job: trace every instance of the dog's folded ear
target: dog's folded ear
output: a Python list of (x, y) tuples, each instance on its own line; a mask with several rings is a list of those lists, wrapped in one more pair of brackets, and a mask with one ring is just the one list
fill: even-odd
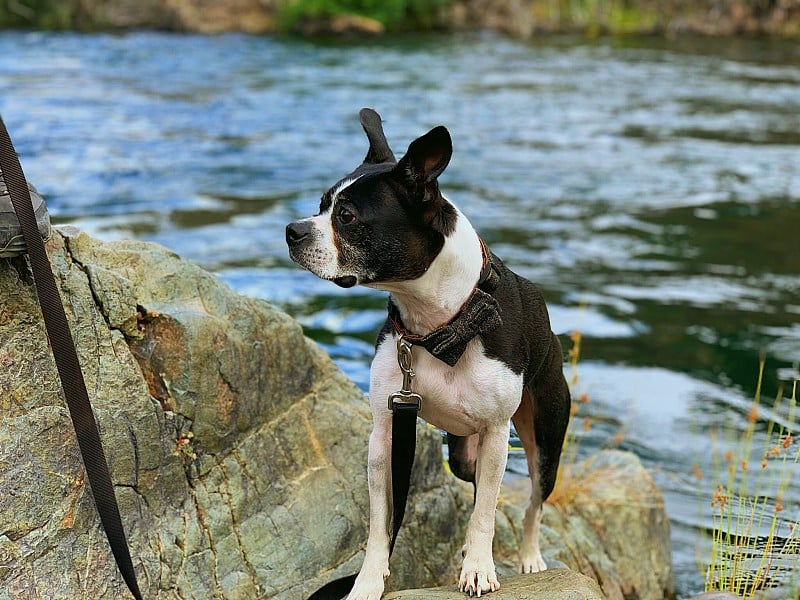
[(452, 155), (452, 141), (448, 130), (443, 126), (438, 126), (412, 142), (406, 153), (399, 162), (397, 168), (403, 175), (419, 183), (427, 184), (437, 179), (448, 165)]
[(388, 162), (396, 163), (396, 159), (389, 146), (383, 131), (381, 117), (377, 112), (369, 108), (362, 108), (359, 114), (361, 124), (368, 138), (370, 145), (368, 152), (363, 163), (376, 164)]

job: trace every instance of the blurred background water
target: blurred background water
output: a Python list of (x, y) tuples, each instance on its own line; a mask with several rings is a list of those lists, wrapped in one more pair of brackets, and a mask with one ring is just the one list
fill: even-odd
[[(586, 39), (558, 37), (523, 43), (492, 35), (408, 36), (346, 42), (228, 35), (210, 37), (142, 32), (119, 35), (5, 32), (0, 33), (0, 108), (28, 176), (44, 195), (55, 223), (74, 223), (100, 239), (135, 238), (158, 242), (213, 271), (239, 292), (269, 300), (292, 314), (364, 390), (375, 333), (385, 317), (385, 296), (367, 289), (342, 290), (295, 267), (287, 258), (283, 233), (286, 222), (315, 213), (322, 191), (361, 162), (367, 146), (356, 115), (361, 106), (373, 106), (383, 115), (388, 139), (399, 157), (412, 139), (440, 123), (450, 128), (456, 153), (441, 180), (442, 189), (469, 217), (496, 253), (518, 272), (538, 283), (548, 299), (553, 327), (568, 349), (571, 330), (584, 335), (576, 394), (590, 395), (578, 418), (591, 417), (587, 432), (578, 424), (582, 455), (611, 444), (638, 453), (664, 491), (671, 521), (678, 596), (700, 591), (713, 488), (707, 477), (715, 429), (722, 429), (717, 446), (741, 436), (756, 387), (759, 352), (767, 354), (763, 395), (771, 397), (795, 378), (800, 342), (800, 47), (790, 42), (747, 40)], [(798, 520), (798, 477), (783, 500), (788, 520)], [(509, 476), (526, 472), (522, 455), (511, 453)], [(785, 403), (775, 416), (789, 418)]]

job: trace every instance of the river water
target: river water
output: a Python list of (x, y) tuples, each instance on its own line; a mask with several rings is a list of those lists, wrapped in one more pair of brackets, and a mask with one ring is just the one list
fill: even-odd
[[(231, 35), (210, 37), (145, 32), (121, 34), (0, 33), (0, 110), (13, 136), (27, 174), (45, 196), (55, 223), (74, 223), (102, 239), (133, 238), (156, 241), (215, 272), (236, 290), (273, 302), (295, 316), (362, 388), (366, 388), (374, 335), (385, 315), (385, 296), (367, 289), (341, 290), (295, 267), (288, 259), (282, 233), (286, 222), (315, 213), (321, 192), (360, 162), (367, 147), (356, 116), (362, 105), (381, 111), (389, 141), (399, 156), (413, 138), (439, 123), (450, 128), (456, 152), (441, 181), (443, 192), (467, 214), (496, 253), (521, 274), (539, 283), (549, 303), (553, 327), (568, 349), (571, 330), (583, 335), (576, 395), (589, 394), (575, 422), (582, 455), (610, 445), (638, 453), (664, 491), (671, 520), (678, 596), (702, 590), (710, 521), (712, 449), (742, 436), (756, 385), (760, 352), (767, 356), (762, 394), (771, 398), (796, 377), (800, 341), (800, 45), (754, 40), (601, 40), (551, 38), (525, 43), (490, 35), (421, 36), (360, 41), (302, 40)], [(783, 499), (786, 520), (800, 518), (800, 477), (798, 472)], [(522, 456), (512, 452), (508, 476), (524, 472)], [(768, 427), (763, 416), (756, 425), (757, 443)], [(785, 401), (776, 414), (786, 423), (790, 412)]]

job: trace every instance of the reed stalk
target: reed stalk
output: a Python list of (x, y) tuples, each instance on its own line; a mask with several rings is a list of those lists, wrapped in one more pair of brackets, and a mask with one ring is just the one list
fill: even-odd
[[(800, 561), (800, 522), (787, 518), (784, 504), (787, 492), (798, 471), (800, 448), (793, 437), (797, 404), (797, 378), (793, 383), (790, 397), (784, 398), (784, 390), (780, 388), (769, 412), (762, 411), (761, 394), (765, 359), (760, 360), (755, 397), (748, 413), (745, 431), (732, 450), (727, 450), (720, 460), (715, 435), (712, 462), (713, 494), (711, 499), (712, 515), (711, 548), (706, 570), (705, 591), (728, 591), (747, 599), (756, 598), (760, 592), (769, 588), (787, 585), (790, 576), (797, 568)], [(766, 426), (760, 462), (754, 464), (752, 458), (759, 423)], [(783, 410), (787, 416), (785, 420), (779, 416)]]

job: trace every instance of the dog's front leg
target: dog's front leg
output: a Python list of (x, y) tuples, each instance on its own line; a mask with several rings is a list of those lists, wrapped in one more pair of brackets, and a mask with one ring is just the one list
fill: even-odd
[(509, 430), (509, 422), (503, 425), (490, 427), (480, 433), (477, 454), (477, 489), (474, 509), (468, 524), (462, 569), (459, 581), (460, 591), (479, 596), (484, 593), (501, 588), (496, 576), (492, 553), (492, 543), (494, 534), (495, 512), (502, 478), (506, 467)]
[(373, 414), (373, 429), (369, 439), (368, 458), (368, 478), (370, 509), (369, 532), (364, 562), (352, 590), (348, 596), (348, 600), (379, 600), (384, 590), (384, 580), (389, 574), (389, 547), (390, 543), (389, 532), (392, 508), (391, 493), (391, 414), (386, 411), (384, 416)]

